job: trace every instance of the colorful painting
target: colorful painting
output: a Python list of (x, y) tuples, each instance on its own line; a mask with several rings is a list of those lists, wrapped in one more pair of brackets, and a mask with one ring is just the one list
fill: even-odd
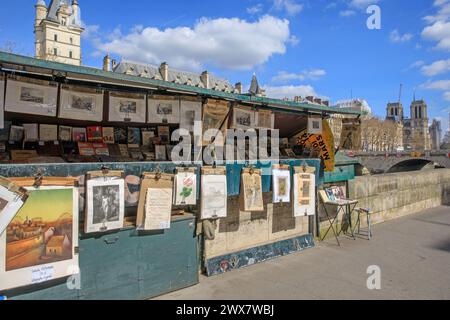
[(54, 189), (52, 190), (40, 190), (30, 191), (29, 198), (17, 214), (8, 227), (6, 233), (6, 271), (10, 271), (34, 266), (58, 262), (72, 259), (73, 223), (73, 189)]

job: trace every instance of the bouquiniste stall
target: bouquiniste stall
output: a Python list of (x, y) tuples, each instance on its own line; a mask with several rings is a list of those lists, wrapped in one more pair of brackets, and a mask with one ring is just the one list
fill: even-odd
[[(213, 275), (314, 246), (314, 230), (316, 211), (316, 189), (323, 181), (324, 171), (334, 171), (334, 145), (325, 120), (330, 113), (342, 113), (352, 117), (359, 116), (354, 111), (319, 105), (311, 105), (212, 89), (198, 86), (51, 62), (0, 52), (0, 176), (4, 177), (0, 197), (0, 280), (0, 293), (15, 299), (92, 299), (113, 298), (126, 299), (147, 298), (196, 284), (199, 271)], [(199, 125), (203, 129), (201, 136), (196, 133)], [(179, 142), (191, 141), (187, 147)]]

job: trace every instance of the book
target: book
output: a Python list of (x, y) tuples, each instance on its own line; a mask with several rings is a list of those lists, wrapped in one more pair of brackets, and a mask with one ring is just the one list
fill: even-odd
[(36, 150), (11, 150), (10, 152), (11, 156), (11, 160), (16, 163), (23, 163), (21, 162), (27, 163), (30, 158), (33, 158), (38, 156)]
[(13, 124), (10, 128), (9, 141), (14, 142), (20, 142), (23, 140), (24, 134), (24, 128), (20, 126), (14, 126)]
[(58, 139), (58, 129), (57, 125), (54, 125), (40, 124), (39, 129), (39, 140), (42, 141), (46, 142), (47, 141), (57, 141)]
[(165, 161), (167, 160), (166, 147), (165, 145), (159, 145), (155, 146), (155, 159), (158, 161)]
[(161, 144), (169, 144), (170, 142), (170, 128), (167, 126), (158, 126), (158, 135)]
[(155, 132), (153, 131), (142, 130), (142, 146), (146, 147), (150, 147), (151, 144), (153, 144), (153, 139), (155, 136)]
[[(123, 155), (121, 154), (120, 147), (118, 144), (108, 144), (109, 155), (112, 157), (122, 157)], [(128, 152), (127, 153), (128, 155)]]
[(4, 128), (2, 129), (0, 129), (0, 141), (4, 141), (3, 142), (9, 141), (10, 130), (12, 125), (12, 122), (10, 121), (4, 121)]
[(103, 142), (102, 127), (100, 126), (90, 126), (88, 127), (87, 128), (87, 134), (88, 142), (94, 142), (101, 143)]
[(66, 126), (59, 126), (59, 130), (58, 139), (59, 141), (63, 141), (67, 142), (72, 141), (72, 127)]
[(33, 124), (23, 124), (24, 130), (24, 141), (30, 141), (30, 142), (39, 140), (38, 125), (39, 124), (35, 123)]
[(75, 142), (87, 142), (87, 137), (86, 128), (73, 128), (72, 131), (72, 140)]
[(108, 145), (105, 143), (93, 143), (93, 147), (96, 155), (104, 156), (108, 156), (110, 155), (109, 152)]
[(78, 144), (79, 154), (83, 156), (91, 156), (95, 155), (95, 151), (92, 143), (88, 143), (78, 142)]
[(129, 155), (128, 146), (125, 144), (119, 144), (118, 147), (119, 145), (119, 150), (122, 157), (129, 157)]
[(141, 145), (141, 133), (140, 128), (135, 128), (129, 127), (128, 130), (128, 144), (134, 144)]
[(103, 138), (103, 142), (107, 144), (113, 144), (115, 143), (114, 128), (112, 127), (103, 127), (102, 132)]
[(116, 127), (115, 129), (114, 127), (114, 139), (115, 143), (121, 144), (125, 144), (128, 143), (127, 136), (127, 129), (125, 128), (120, 128)]

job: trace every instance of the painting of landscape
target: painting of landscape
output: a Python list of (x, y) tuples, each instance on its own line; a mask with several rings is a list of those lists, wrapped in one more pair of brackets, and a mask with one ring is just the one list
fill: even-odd
[(72, 259), (73, 227), (73, 189), (38, 189), (40, 190), (31, 191), (28, 199), (24, 205), (7, 228), (6, 245), (6, 271), (10, 271), (39, 265), (53, 263)]

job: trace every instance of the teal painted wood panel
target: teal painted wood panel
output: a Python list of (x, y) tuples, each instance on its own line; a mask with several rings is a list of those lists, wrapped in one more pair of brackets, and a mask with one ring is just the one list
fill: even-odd
[(345, 166), (336, 166), (334, 172), (325, 172), (324, 175), (324, 183), (331, 183), (344, 181), (353, 180), (355, 177), (355, 170), (353, 165), (349, 165)]

